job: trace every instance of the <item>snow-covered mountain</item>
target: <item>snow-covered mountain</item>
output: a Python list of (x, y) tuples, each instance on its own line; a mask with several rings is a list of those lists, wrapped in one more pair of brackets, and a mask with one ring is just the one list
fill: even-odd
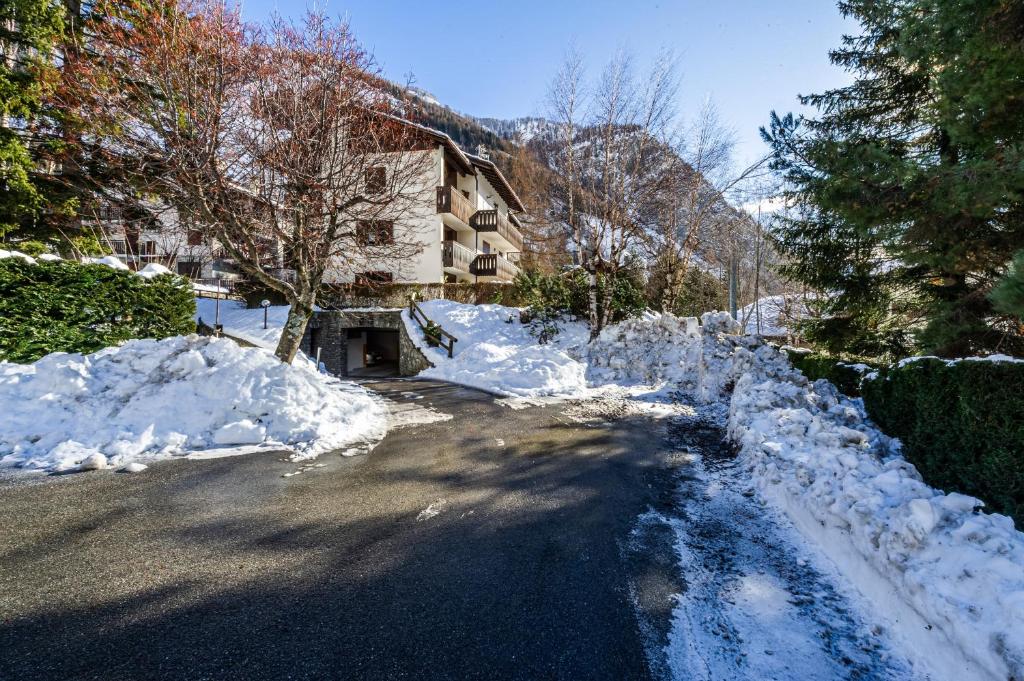
[(551, 141), (558, 132), (558, 125), (542, 117), (523, 117), (511, 119), (503, 119), (483, 117), (476, 117), (475, 121), (485, 128), (506, 140), (518, 143), (529, 143), (536, 140), (541, 141)]

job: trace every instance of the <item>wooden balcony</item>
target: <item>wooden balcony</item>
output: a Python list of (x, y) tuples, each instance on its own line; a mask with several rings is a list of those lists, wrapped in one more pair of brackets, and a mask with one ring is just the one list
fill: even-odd
[(466, 225), (470, 225), (474, 210), (472, 202), (462, 194), (462, 192), (455, 188), (450, 186), (436, 187), (437, 205), (437, 213), (442, 214), (450, 214)]
[(490, 254), (480, 254), (476, 256), (471, 266), (470, 273), (477, 276), (488, 277), (495, 277), (502, 281), (512, 281), (519, 272), (519, 268), (505, 258), (495, 253)]
[(474, 259), (477, 254), (472, 250), (455, 241), (449, 241), (447, 240), (442, 243), (442, 259), (444, 268), (464, 273), (469, 273)]
[(470, 224), (477, 232), (496, 233), (512, 246), (513, 251), (523, 251), (523, 237), (517, 228), (504, 216), (497, 210), (490, 209), (476, 211), (471, 220)]

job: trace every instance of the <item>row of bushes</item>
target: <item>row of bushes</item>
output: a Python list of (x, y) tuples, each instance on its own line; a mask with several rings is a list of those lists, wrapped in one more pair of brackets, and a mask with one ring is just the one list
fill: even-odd
[(798, 369), (810, 380), (826, 379), (835, 385), (843, 393), (852, 397), (861, 397), (861, 382), (865, 373), (863, 363), (853, 364), (835, 359), (835, 357), (792, 349), (787, 350), (791, 364)]
[(1024, 362), (963, 361), (952, 363), (937, 359), (925, 359), (876, 369), (868, 380), (857, 368), (828, 356), (790, 350), (791, 363), (813, 381), (822, 378), (832, 381), (844, 394), (862, 397), (867, 413), (884, 432), (901, 440), (905, 457), (914, 464), (928, 483), (940, 489), (972, 495), (985, 501), (990, 510), (1012, 516), (1020, 528), (1024, 526)]
[(71, 261), (40, 262), (33, 264), (19, 258), (0, 259), (0, 360), (32, 362), (51, 352), (91, 352), (135, 338), (159, 338), (195, 332), (193, 292), (185, 280), (174, 275), (163, 275), (147, 280), (132, 273), (100, 265), (86, 265)]
[(902, 440), (904, 456), (916, 466), (929, 484), (948, 491), (955, 491), (975, 496), (985, 501), (989, 509), (1013, 517), (1019, 527), (1024, 527), (1024, 362), (961, 361), (949, 364), (942, 360), (924, 359), (883, 369), (861, 386), (867, 413), (886, 433)]

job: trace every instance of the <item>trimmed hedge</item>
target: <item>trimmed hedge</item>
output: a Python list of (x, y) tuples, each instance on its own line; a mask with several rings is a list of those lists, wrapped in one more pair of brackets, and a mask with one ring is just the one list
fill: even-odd
[(193, 292), (183, 279), (175, 275), (163, 275), (147, 280), (129, 272), (117, 270), (103, 265), (86, 265), (71, 261), (29, 263), (19, 258), (0, 259), (0, 360), (32, 362), (52, 352), (91, 352), (135, 338), (159, 338), (195, 332)]
[(830, 356), (786, 349), (792, 365), (799, 370), (810, 380), (826, 379), (834, 384), (843, 394), (853, 397), (861, 397), (861, 382), (864, 374), (849, 364)]
[(1018, 527), (1024, 527), (1024, 363), (973, 361), (962, 361), (951, 364), (935, 359), (923, 359), (879, 371), (877, 378), (863, 381), (862, 390), (866, 411), (885, 433), (901, 439), (905, 457), (915, 465), (929, 484), (945, 490), (965, 493), (982, 499), (990, 510), (1014, 517)]

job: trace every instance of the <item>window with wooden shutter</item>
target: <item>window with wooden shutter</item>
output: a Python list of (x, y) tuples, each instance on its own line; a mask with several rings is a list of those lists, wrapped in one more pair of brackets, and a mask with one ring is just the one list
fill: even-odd
[(394, 278), (392, 272), (380, 271), (372, 271), (368, 272), (358, 273), (355, 277), (355, 283), (359, 286), (371, 286), (393, 282)]
[(365, 180), (366, 192), (372, 195), (385, 193), (387, 183), (386, 178), (386, 168), (381, 166), (367, 168), (365, 172)]
[(394, 225), (393, 221), (387, 220), (362, 220), (357, 223), (357, 241), (362, 246), (377, 246), (390, 244), (394, 243)]

